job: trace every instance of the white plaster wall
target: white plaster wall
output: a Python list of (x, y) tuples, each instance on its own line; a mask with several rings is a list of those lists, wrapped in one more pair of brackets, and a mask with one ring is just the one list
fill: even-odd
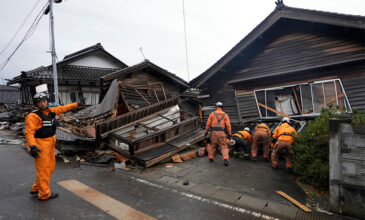
[(95, 54), (90, 54), (89, 56), (82, 58), (70, 63), (70, 65), (83, 66), (97, 67), (108, 68), (119, 68), (121, 67), (117, 64), (112, 62), (112, 59), (104, 54), (100, 53), (93, 53)]

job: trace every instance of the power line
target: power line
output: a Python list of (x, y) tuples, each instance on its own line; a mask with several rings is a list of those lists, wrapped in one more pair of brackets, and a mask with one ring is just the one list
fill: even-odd
[(9, 47), (12, 42), (16, 37), (26, 22), (29, 18), (32, 13), (41, 0), (38, 0), (31, 10), (26, 17), (17, 30), (6, 46), (1, 50), (0, 55), (2, 55), (5, 50)]
[(46, 8), (47, 6), (48, 8), (48, 1), (43, 7), (42, 9), (37, 15), (35, 19), (30, 27), (21, 41), (18, 45), (10, 55), (0, 66), (0, 71), (2, 71), (8, 63), (12, 57), (24, 42), (28, 39), (29, 39), (32, 34), (33, 34), (37, 27), (41, 19), (44, 14), (45, 13), (43, 13)]
[(186, 64), (188, 77), (188, 83), (190, 79), (189, 78), (190, 78), (189, 75), (190, 77), (189, 70), (188, 54), (187, 36), (186, 31), (185, 13), (185, 7), (184, 0), (182, 0), (183, 8), (183, 14), (184, 28), (185, 44), (186, 60)]

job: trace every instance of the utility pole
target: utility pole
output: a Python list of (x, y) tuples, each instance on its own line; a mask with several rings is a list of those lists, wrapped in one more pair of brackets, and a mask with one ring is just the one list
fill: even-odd
[(58, 105), (59, 103), (58, 84), (58, 79), (56, 61), (55, 40), (54, 35), (54, 26), (53, 7), (53, 0), (49, 0), (49, 6), (50, 20), (51, 38), (51, 52), (52, 58), (53, 74), (54, 92), (55, 100), (55, 104)]

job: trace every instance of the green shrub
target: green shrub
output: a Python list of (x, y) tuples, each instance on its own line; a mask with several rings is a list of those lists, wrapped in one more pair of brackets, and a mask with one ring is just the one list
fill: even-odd
[(330, 106), (326, 109), (322, 109), (320, 116), (313, 121), (309, 122), (304, 130), (300, 133), (298, 135), (293, 146), (294, 166), (294, 172), (298, 174), (300, 180), (319, 187), (328, 187), (329, 171), (329, 144), (328, 123), (329, 119), (338, 117), (344, 110), (343, 108)]

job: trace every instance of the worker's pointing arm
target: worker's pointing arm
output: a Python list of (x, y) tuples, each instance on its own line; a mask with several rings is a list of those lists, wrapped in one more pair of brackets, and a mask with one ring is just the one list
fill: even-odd
[(58, 115), (64, 113), (73, 109), (77, 107), (78, 107), (78, 103), (74, 102), (76, 103), (73, 103), (61, 106), (53, 107), (50, 108), (52, 112), (55, 112), (57, 116)]

